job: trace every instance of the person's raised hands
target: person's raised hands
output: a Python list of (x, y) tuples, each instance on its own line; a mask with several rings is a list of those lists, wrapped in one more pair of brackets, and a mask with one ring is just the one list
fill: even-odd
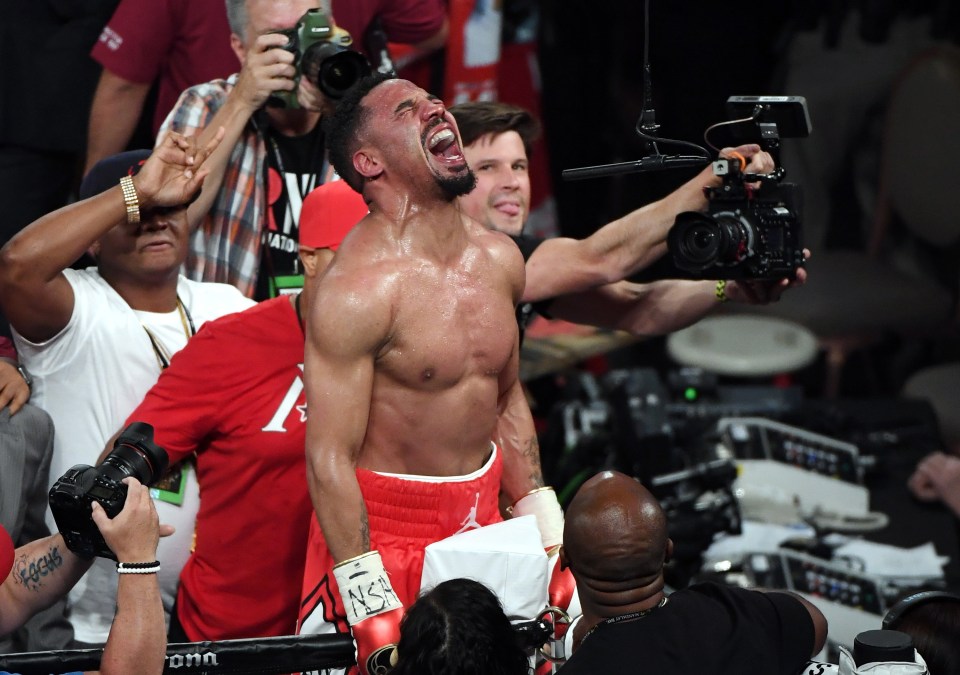
[(133, 179), (141, 209), (184, 205), (190, 202), (200, 188), (208, 172), (201, 166), (223, 139), (224, 129), (220, 128), (214, 138), (203, 147), (197, 147), (197, 139), (193, 136), (188, 137), (173, 131), (168, 132)]

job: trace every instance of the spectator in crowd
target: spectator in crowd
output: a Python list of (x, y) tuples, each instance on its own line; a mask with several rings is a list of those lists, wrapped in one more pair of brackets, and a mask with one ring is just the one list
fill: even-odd
[(450, 673), (461, 675), (526, 675), (531, 672), (527, 655), (518, 642), (517, 636), (496, 595), (484, 585), (471, 579), (459, 578), (445, 581), (422, 594), (407, 611), (401, 623), (396, 667), (390, 672), (394, 675), (446, 675)]
[[(425, 545), (453, 534), (501, 520), (498, 498), (502, 489), (516, 515), (535, 514), (545, 548), (559, 542), (562, 514), (555, 494), (543, 485), (532, 419), (517, 376), (519, 350), (513, 312), (523, 290), (523, 261), (514, 244), (461, 215), (456, 198), (472, 188), (475, 180), (463, 156), (455, 121), (439, 100), (407, 81), (370, 77), (340, 100), (329, 128), (330, 157), (339, 174), (369, 204), (371, 212), (350, 231), (317, 287), (317, 300), (306, 312), (307, 479), (318, 519), (311, 521), (300, 633), (343, 632), (349, 627), (357, 643), (360, 672), (380, 672), (397, 642), (400, 616), (418, 593)], [(375, 603), (365, 594), (372, 586), (383, 589)], [(351, 597), (363, 597), (368, 603), (351, 602)]]
[[(30, 394), (29, 375), (19, 364), (15, 348), (9, 338), (0, 335), (0, 453), (3, 469), (0, 473), (0, 523), (18, 547), (50, 535), (45, 519), (48, 496), (48, 478), (53, 449), (54, 430), (52, 421), (46, 412), (28, 402)], [(0, 653), (65, 649), (74, 638), (71, 626), (64, 616), (66, 598), (60, 598), (49, 607), (38, 613), (15, 631), (0, 639)]]
[(92, 58), (103, 67), (93, 96), (87, 136), (85, 174), (101, 159), (126, 150), (136, 130), (152, 87), (157, 87), (150, 131), (154, 136), (183, 91), (189, 87), (216, 78), (223, 78), (236, 71), (240, 63), (230, 47), (224, 0), (121, 0), (91, 52)]
[(315, 283), (333, 256), (344, 233), (368, 212), (363, 202), (343, 181), (334, 181), (315, 189), (307, 199), (313, 206), (304, 218), (300, 241), (300, 260), (307, 280), (301, 292), (266, 300), (249, 310), (210, 322), (190, 341), (130, 415), (126, 423), (145, 422), (153, 426), (155, 443), (166, 450), (172, 463), (195, 454), (197, 472), (203, 495), (197, 518), (195, 547), (183, 570), (169, 633), (172, 642), (232, 639), (294, 634), (299, 605), (308, 527), (313, 512), (306, 484), (304, 448), (306, 410), (303, 379), (304, 333), (302, 310), (313, 305)]
[[(148, 489), (131, 476), (122, 480), (127, 486), (127, 495), (121, 512), (111, 519), (99, 504), (92, 504), (92, 517), (105, 541), (117, 557), (116, 573), (119, 578), (115, 618), (103, 651), (100, 670), (103, 675), (158, 674), (163, 671), (165, 651), (164, 617), (156, 571), (156, 554), (159, 536), (170, 535), (171, 527), (160, 524)], [(44, 537), (13, 550), (13, 543), (5, 529), (0, 528), (0, 637), (13, 631), (32, 615), (63, 597), (90, 566), (90, 562), (79, 558), (69, 550), (60, 534)], [(130, 564), (142, 567), (134, 573), (126, 573)]]
[[(707, 201), (702, 187), (720, 183), (709, 167), (667, 196), (598, 229), (592, 236), (582, 240), (560, 237), (543, 240), (521, 234), (529, 214), (530, 196), (529, 164), (531, 147), (541, 131), (538, 121), (524, 108), (497, 102), (472, 102), (452, 106), (450, 112), (456, 117), (464, 143), (464, 153), (477, 178), (477, 188), (459, 199), (465, 213), (487, 227), (508, 234), (518, 243), (526, 261), (526, 284), (519, 316), (524, 323), (530, 319), (534, 310), (548, 312), (551, 317), (649, 335), (669, 333), (693, 323), (727, 300), (756, 304), (776, 301), (784, 290), (804, 283), (807, 271), (799, 269), (796, 279), (763, 282), (670, 279), (641, 284), (623, 281), (665, 254), (667, 233), (679, 212), (706, 209)], [(745, 145), (722, 152), (727, 155), (738, 153), (750, 159), (749, 170), (762, 173), (774, 169), (772, 158), (757, 145)]]
[(604, 471), (584, 482), (567, 508), (560, 564), (570, 568), (576, 580), (583, 611), (582, 619), (574, 625), (574, 653), (560, 670), (560, 674), (632, 672), (641, 663), (644, 670), (661, 675), (757, 673), (791, 675), (822, 648), (827, 634), (826, 620), (816, 607), (795, 594), (783, 591), (761, 592), (711, 583), (695, 584), (667, 595), (664, 590), (663, 568), (670, 558), (673, 545), (667, 534), (667, 520), (657, 501), (637, 480), (616, 471)]
[(0, 72), (0, 202), (5, 205), (0, 232), (0, 245), (37, 218), (67, 203), (73, 196), (80, 181), (89, 110), (100, 68), (88, 55), (103, 27), (116, 7), (118, 0), (91, 0), (51, 3), (28, 0), (14, 0), (3, 4), (3, 17), (0, 23), (0, 56), (4, 65)]
[[(296, 87), (295, 55), (282, 48), (288, 39), (275, 31), (293, 28), (306, 11), (318, 7), (318, 0), (227, 0), (227, 13), (231, 31), (231, 45), (242, 65), (239, 73), (225, 80), (214, 80), (186, 90), (160, 130), (172, 129), (186, 134), (202, 132), (203, 143), (221, 126), (227, 130), (224, 142), (210, 160), (211, 173), (207, 188), (189, 212), (193, 233), (185, 271), (189, 278), (230, 283), (252, 298), (261, 299), (275, 295), (279, 287), (295, 285), (299, 271), (297, 253), (298, 229), (302, 202), (311, 189), (331, 179), (333, 171), (326, 159), (326, 142), (320, 120), (332, 110), (332, 103), (304, 76)], [(362, 31), (378, 10), (383, 17), (397, 2), (376, 10), (363, 3), (351, 3), (339, 25), (356, 41), (363, 37), (354, 31)], [(412, 20), (399, 38), (413, 42), (431, 39), (445, 25), (442, 13), (421, 23)], [(271, 94), (295, 90), (299, 107), (277, 106)], [(435, 7), (437, 2), (420, 2), (425, 6)]]
[[(207, 175), (202, 166), (217, 140), (198, 150), (192, 140), (171, 133), (152, 154), (142, 151), (121, 154), (98, 163), (81, 184), (81, 200), (36, 220), (0, 249), (0, 305), (13, 330), (19, 356), (34, 380), (32, 402), (50, 414), (56, 430), (50, 472), (51, 483), (74, 464), (90, 464), (176, 353), (205, 321), (249, 307), (252, 303), (231, 286), (190, 282), (178, 274), (185, 255), (187, 232), (186, 207)], [(160, 557), (167, 564), (160, 581), (167, 609), (172, 604), (177, 575), (189, 551), (197, 495), (193, 473), (176, 469), (159, 498), (169, 500), (157, 505), (165, 522), (178, 526), (182, 532), (161, 544)], [(77, 641), (84, 644), (103, 644), (112, 621), (116, 580), (109, 565), (100, 560), (71, 593), (71, 619)], [(69, 268), (89, 248), (98, 265), (82, 271)]]

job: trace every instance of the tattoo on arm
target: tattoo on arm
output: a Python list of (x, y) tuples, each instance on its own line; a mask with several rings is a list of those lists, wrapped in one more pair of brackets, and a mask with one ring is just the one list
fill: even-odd
[(47, 553), (32, 558), (26, 555), (21, 555), (14, 564), (14, 579), (16, 583), (23, 586), (28, 590), (38, 592), (43, 584), (44, 577), (50, 576), (63, 565), (63, 557), (58, 546), (52, 546)]
[(543, 479), (540, 461), (539, 444), (535, 435), (528, 442), (525, 448), (522, 449), (522, 453), (529, 463), (531, 468), (530, 480), (535, 487), (543, 487), (545, 484)]
[(370, 533), (367, 509), (364, 501), (361, 498), (361, 523), (360, 532), (362, 544), (366, 550), (370, 550)]

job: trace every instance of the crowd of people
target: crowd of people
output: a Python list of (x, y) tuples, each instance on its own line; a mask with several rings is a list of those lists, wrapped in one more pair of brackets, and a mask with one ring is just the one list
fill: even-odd
[[(11, 636), (6, 652), (102, 647), (101, 672), (160, 673), (166, 643), (315, 634), (352, 635), (359, 673), (525, 673), (552, 669), (517, 642), (509, 608), (515, 595), (568, 616), (571, 655), (558, 672), (626, 672), (641, 659), (657, 672), (795, 672), (824, 647), (828, 625), (818, 609), (798, 595), (700, 584), (666, 594), (663, 573), (673, 547), (661, 506), (635, 478), (605, 471), (584, 483), (565, 512), (541, 470), (536, 426), (518, 369), (524, 330), (533, 314), (655, 336), (693, 324), (728, 301), (763, 305), (805, 282), (807, 273), (769, 281), (629, 280), (666, 253), (667, 232), (679, 212), (706, 209), (705, 187), (721, 182), (709, 167), (666, 196), (605, 225), (584, 240), (524, 236), (531, 201), (530, 152), (540, 124), (527, 110), (498, 101), (446, 105), (418, 84), (377, 69), (334, 97), (302, 73), (285, 35), (306, 13), (322, 10), (334, 18), (334, 31), (360, 52), (371, 23), (390, 38), (427, 52), (443, 45), (449, 26), (441, 0), (322, 4), (314, 0), (234, 0), (186, 3), (121, 0), (92, 54), (103, 66), (90, 109), (86, 165), (76, 200), (26, 223), (0, 247), (0, 309), (13, 339), (0, 341), (0, 433), (8, 437), (0, 483), (0, 636)], [(48, 488), (75, 465), (96, 465), (113, 452), (115, 439), (134, 424), (148, 424), (171, 466), (151, 487), (126, 477), (126, 503), (113, 519), (94, 499), (90, 516), (117, 560), (85, 559), (69, 549), (47, 504)], [(430, 546), (508, 522), (530, 523), (503, 536), (494, 557), (523, 551), (544, 583), (524, 586), (496, 576), (500, 566), (421, 588)], [(946, 475), (929, 460), (910, 484), (920, 496), (950, 500)], [(157, 80), (152, 149), (125, 150)], [(757, 144), (721, 150), (756, 174), (774, 170), (773, 158)], [(292, 94), (298, 105), (277, 105), (277, 92)]]

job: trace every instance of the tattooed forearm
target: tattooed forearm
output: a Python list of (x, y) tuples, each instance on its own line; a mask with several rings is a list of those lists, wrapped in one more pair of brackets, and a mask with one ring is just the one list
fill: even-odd
[(35, 556), (21, 555), (15, 562), (13, 576), (16, 583), (32, 591), (39, 591), (45, 578), (53, 574), (64, 562), (62, 554), (59, 550), (59, 546), (52, 546), (46, 554)]
[(360, 509), (361, 507), (360, 518), (360, 532), (362, 544), (365, 550), (370, 550), (370, 530), (367, 509), (364, 501), (361, 499)]
[(535, 435), (529, 439), (526, 445), (522, 450), (523, 455), (530, 467), (531, 472), (529, 478), (534, 487), (542, 487), (545, 485), (542, 473), (538, 440)]

